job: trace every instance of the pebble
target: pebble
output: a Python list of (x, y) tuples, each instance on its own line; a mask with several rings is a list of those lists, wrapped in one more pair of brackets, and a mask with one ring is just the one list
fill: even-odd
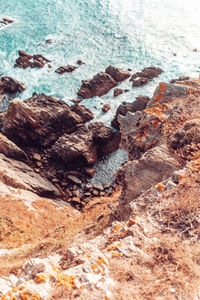
[(42, 166), (41, 162), (37, 161), (36, 164), (39, 168), (40, 167)]
[(82, 181), (80, 179), (73, 175), (69, 175), (67, 176), (70, 181), (78, 185), (81, 185), (82, 183)]
[(54, 179), (53, 177), (52, 182), (57, 183), (59, 182), (59, 179), (55, 178)]
[(100, 196), (104, 196), (105, 194), (106, 193), (101, 191), (100, 194)]
[(41, 159), (41, 155), (37, 153), (34, 153), (33, 158), (36, 160), (40, 161)]
[(173, 288), (171, 288), (170, 291), (170, 293), (175, 294), (176, 292), (177, 291)]
[(87, 197), (91, 196), (91, 193), (88, 192), (83, 195)]
[(93, 195), (98, 196), (99, 194), (100, 193), (96, 190), (93, 190)]
[(104, 189), (103, 187), (98, 185), (94, 185), (94, 187), (93, 185), (94, 189), (101, 191), (105, 190)]
[(85, 187), (85, 189), (91, 189), (92, 188), (92, 184), (86, 184)]

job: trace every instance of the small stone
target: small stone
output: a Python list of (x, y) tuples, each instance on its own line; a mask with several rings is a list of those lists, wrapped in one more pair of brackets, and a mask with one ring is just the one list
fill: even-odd
[(198, 50), (199, 49), (195, 48), (194, 47), (193, 52), (197, 52)]
[(80, 198), (76, 197), (74, 197), (70, 200), (76, 202), (81, 203)]
[(63, 187), (67, 187), (68, 185), (68, 183), (64, 181), (62, 181), (61, 184)]
[(73, 195), (78, 198), (80, 198), (80, 194), (79, 190), (75, 190), (77, 191), (73, 191)]
[(80, 65), (84, 64), (81, 60), (77, 60), (76, 64)]
[(47, 39), (46, 42), (46, 44), (52, 44), (52, 39)]
[(93, 177), (94, 177), (94, 176), (96, 172), (97, 171), (93, 168), (85, 168), (85, 172), (88, 176)]
[(78, 104), (84, 99), (82, 99), (76, 98), (78, 99), (71, 100), (74, 104)]
[(91, 189), (92, 188), (92, 184), (89, 183), (85, 185), (85, 189)]
[(67, 176), (70, 181), (78, 185), (81, 185), (82, 183), (82, 181), (78, 178), (77, 177), (72, 175), (69, 175)]
[(40, 161), (41, 159), (41, 155), (37, 153), (34, 153), (33, 158), (36, 160)]
[(173, 288), (171, 288), (170, 291), (170, 293), (175, 294), (176, 292), (177, 291)]
[(104, 104), (102, 108), (102, 111), (105, 113), (109, 111), (110, 109), (110, 104)]
[(94, 187), (94, 189), (101, 191), (103, 191), (104, 190), (102, 186), (96, 185), (92, 186)]
[(100, 193), (96, 190), (93, 190), (93, 194), (94, 196), (98, 196), (99, 194)]
[(42, 165), (42, 163), (38, 161), (36, 163), (37, 167), (41, 167)]
[(125, 92), (121, 89), (117, 88), (115, 89), (114, 90), (114, 97), (116, 97)]
[(37, 168), (36, 168), (33, 170), (37, 173), (39, 173), (41, 171)]
[(90, 197), (91, 195), (91, 193), (87, 192), (83, 195), (86, 197)]
[(58, 183), (59, 181), (59, 179), (55, 178), (53, 178), (52, 181), (54, 183)]
[(4, 21), (8, 23), (12, 23), (15, 22), (11, 19), (7, 17), (4, 17), (3, 20)]
[(77, 190), (78, 185), (77, 187), (77, 185), (73, 185), (73, 189), (74, 191)]
[(105, 192), (100, 192), (100, 194), (99, 192), (100, 196), (104, 196), (105, 194)]

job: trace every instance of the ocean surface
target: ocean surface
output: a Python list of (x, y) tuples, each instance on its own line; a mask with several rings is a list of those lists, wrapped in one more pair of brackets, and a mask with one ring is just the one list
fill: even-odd
[[(130, 90), (130, 92), (113, 99), (113, 91), (100, 98), (96, 97), (81, 102), (95, 112), (95, 119), (109, 125), (118, 105), (124, 101), (133, 101), (137, 95), (144, 95), (151, 96), (157, 84), (161, 81), (168, 81), (181, 75), (198, 76), (200, 71), (200, 4), (199, 0), (109, 0), (0, 0), (0, 17), (10, 17), (16, 21), (8, 26), (0, 25), (0, 75), (5, 75), (13, 77), (25, 83), (27, 89), (19, 97), (24, 100), (31, 96), (33, 92), (49, 94), (61, 98), (68, 103), (72, 104), (71, 100), (77, 98), (76, 94), (81, 84), (81, 80), (93, 77), (97, 72), (102, 71), (110, 64), (117, 67), (130, 68), (133, 73), (139, 71), (144, 67), (153, 66), (161, 67), (164, 71), (160, 77), (152, 81), (144, 87), (132, 88), (130, 82), (126, 81), (119, 86)], [(52, 69), (47, 65), (41, 69), (21, 69), (13, 67), (19, 49), (24, 50), (31, 54), (42, 54), (51, 60)], [(119, 150), (103, 162), (98, 163), (97, 168), (98, 172), (94, 180), (107, 181), (113, 171), (128, 157), (123, 151)], [(54, 70), (60, 66), (69, 64), (74, 65), (79, 58), (86, 64), (80, 66), (74, 73), (59, 75)], [(102, 113), (101, 108), (104, 103), (111, 103), (111, 109), (107, 114)], [(46, 39), (52, 39), (52, 44), (45, 43)]]

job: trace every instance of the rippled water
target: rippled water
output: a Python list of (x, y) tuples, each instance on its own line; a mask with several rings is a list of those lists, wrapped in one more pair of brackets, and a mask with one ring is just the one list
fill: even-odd
[[(0, 0), (0, 18), (5, 16), (13, 18), (16, 22), (6, 27), (1, 27), (0, 34), (0, 55), (1, 59), (0, 74), (11, 76), (25, 83), (27, 89), (20, 97), (25, 100), (34, 92), (50, 94), (62, 98), (69, 104), (71, 99), (76, 98), (76, 93), (80, 86), (82, 79), (90, 78), (99, 71), (103, 70), (110, 64), (118, 67), (129, 68), (134, 72), (151, 65), (160, 67), (165, 71), (160, 77), (144, 87), (132, 89), (128, 80), (120, 86), (130, 89), (129, 93), (113, 99), (113, 90), (103, 97), (84, 100), (82, 103), (93, 110), (97, 119), (109, 124), (112, 117), (118, 105), (124, 101), (133, 101), (135, 97), (140, 94), (151, 96), (158, 82), (162, 80), (168, 80), (183, 75), (197, 76), (200, 70), (200, 0), (150, 0), (36, 0)], [(47, 65), (42, 69), (28, 69), (24, 70), (13, 67), (19, 49), (24, 50), (32, 54), (41, 53), (53, 61), (51, 70)], [(73, 74), (67, 74), (59, 75), (54, 72), (56, 68), (62, 65), (73, 64), (79, 59), (83, 60), (85, 64), (77, 69)], [(101, 108), (103, 103), (111, 103), (111, 109), (109, 113), (103, 115)], [(45, 43), (45, 39), (52, 39), (53, 43), (49, 45)], [(195, 47), (199, 51), (194, 52)]]

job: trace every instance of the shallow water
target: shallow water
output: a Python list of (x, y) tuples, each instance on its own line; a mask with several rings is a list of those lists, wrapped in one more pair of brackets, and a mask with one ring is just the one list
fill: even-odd
[[(10, 17), (16, 20), (12, 25), (0, 27), (0, 55), (1, 59), (0, 74), (11, 76), (25, 83), (27, 90), (19, 96), (22, 100), (31, 96), (33, 92), (50, 94), (63, 99), (70, 104), (70, 100), (76, 98), (76, 94), (81, 84), (81, 80), (90, 78), (99, 71), (103, 71), (110, 64), (118, 67), (131, 68), (133, 72), (139, 71), (143, 68), (151, 65), (160, 67), (165, 71), (162, 75), (144, 87), (133, 89), (128, 81), (124, 82), (120, 87), (130, 89), (129, 93), (113, 98), (113, 90), (103, 97), (84, 100), (82, 103), (94, 111), (96, 120), (100, 120), (109, 125), (116, 108), (124, 101), (133, 101), (137, 95), (144, 95), (151, 96), (157, 84), (161, 81), (168, 81), (181, 75), (197, 76), (200, 71), (200, 5), (199, 0), (165, 0), (161, 1), (157, 0), (46, 0), (0, 0), (0, 17)], [(42, 69), (21, 69), (13, 67), (19, 49), (24, 50), (32, 54), (41, 53), (51, 60), (52, 68), (46, 66)], [(81, 66), (72, 74), (59, 75), (54, 72), (56, 68), (62, 65), (75, 64), (79, 58), (86, 63)], [(111, 103), (111, 109), (107, 114), (102, 113), (101, 108), (103, 103)], [(121, 162), (122, 151), (118, 157), (114, 153), (115, 161)], [(52, 44), (46, 44), (45, 39), (53, 39)], [(195, 47), (198, 51), (194, 52)]]

